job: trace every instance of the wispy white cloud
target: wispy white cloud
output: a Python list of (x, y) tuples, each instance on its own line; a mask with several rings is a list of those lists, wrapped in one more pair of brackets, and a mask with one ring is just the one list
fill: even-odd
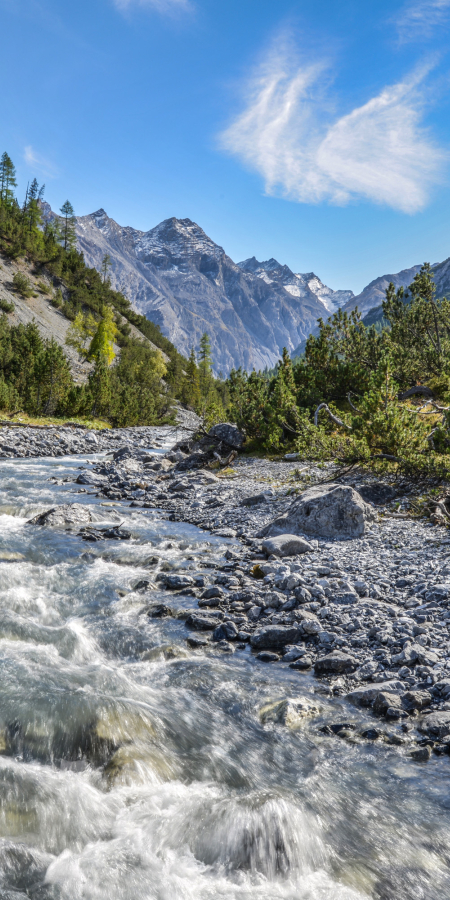
[(363, 198), (409, 213), (415, 213), (426, 205), (432, 186), (442, 179), (447, 154), (435, 144), (421, 125), (423, 114), (423, 81), (428, 70), (424, 69), (401, 82), (386, 88), (364, 105), (333, 121), (326, 95), (326, 66), (322, 64), (302, 64), (287, 57), (285, 44), (277, 46), (247, 84), (245, 109), (219, 137), (222, 148), (235, 155), (263, 176), (267, 193), (306, 203), (328, 202), (344, 205), (356, 198)]
[(134, 6), (148, 7), (164, 15), (173, 15), (181, 11), (186, 11), (192, 8), (191, 0), (114, 0), (116, 7), (122, 11), (126, 11)]
[(50, 161), (35, 151), (31, 145), (25, 147), (24, 154), (24, 161), (34, 172), (42, 175), (47, 178), (55, 178), (59, 176), (59, 169)]
[(430, 37), (433, 33), (436, 27), (443, 24), (448, 18), (450, 14), (450, 0), (414, 0), (405, 4), (394, 21), (397, 27), (399, 37), (401, 42), (406, 42)]

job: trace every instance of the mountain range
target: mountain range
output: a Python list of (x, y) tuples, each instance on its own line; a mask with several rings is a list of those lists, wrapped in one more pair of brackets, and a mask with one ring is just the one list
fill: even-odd
[[(351, 290), (331, 290), (313, 273), (296, 273), (273, 258), (260, 262), (254, 256), (237, 264), (191, 219), (168, 218), (147, 232), (121, 226), (101, 208), (96, 212), (76, 219), (77, 243), (88, 265), (100, 270), (105, 253), (112, 259), (109, 274), (112, 287), (129, 298), (135, 310), (160, 326), (161, 330), (183, 355), (188, 356), (192, 347), (198, 348), (201, 336), (205, 331), (210, 335), (215, 372), (227, 375), (232, 368), (240, 366), (248, 371), (274, 367), (285, 346), (292, 355), (302, 352), (307, 336), (317, 331), (317, 318), (326, 319), (339, 308), (349, 311), (357, 306), (364, 315), (380, 305), (390, 280), (398, 287), (409, 285), (420, 266), (415, 266), (374, 280), (356, 297)], [(450, 260), (435, 266), (438, 296), (450, 289)], [(42, 203), (44, 218), (56, 217), (49, 205)]]

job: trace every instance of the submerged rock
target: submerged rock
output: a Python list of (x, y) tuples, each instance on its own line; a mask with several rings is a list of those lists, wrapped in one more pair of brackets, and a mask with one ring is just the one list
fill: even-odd
[(28, 520), (27, 524), (55, 527), (67, 528), (73, 526), (85, 525), (93, 522), (94, 518), (90, 509), (80, 504), (68, 504), (54, 507)]
[(279, 723), (284, 725), (289, 728), (294, 729), (300, 727), (304, 719), (319, 714), (319, 709), (306, 698), (292, 699), (291, 697), (265, 705), (260, 711), (260, 719), (263, 724), (270, 722)]

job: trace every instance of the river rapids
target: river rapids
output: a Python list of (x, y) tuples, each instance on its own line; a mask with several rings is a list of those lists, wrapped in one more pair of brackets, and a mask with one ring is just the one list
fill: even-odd
[[(256, 664), (248, 649), (231, 655), (187, 649), (185, 623), (179, 619), (150, 619), (143, 611), (143, 598), (132, 586), (149, 575), (149, 563), (196, 575), (218, 565), (231, 542), (182, 523), (167, 521), (159, 510), (120, 508), (120, 515), (133, 539), (90, 544), (74, 534), (25, 524), (29, 518), (55, 504), (76, 501), (96, 506), (107, 519), (109, 506), (93, 496), (73, 497), (73, 483), (54, 485), (50, 478), (73, 477), (87, 457), (0, 461), (0, 897), (5, 900), (288, 900), (443, 900), (450, 895), (450, 785), (448, 756), (424, 767), (402, 757), (396, 748), (323, 739), (307, 720), (300, 730), (262, 722), (259, 712), (269, 701), (285, 697), (307, 697), (320, 707), (323, 721), (350, 716), (344, 702), (314, 694), (315, 678), (295, 671)], [(177, 595), (171, 605), (192, 607), (192, 598)], [(167, 599), (164, 592), (155, 590), (155, 600)]]

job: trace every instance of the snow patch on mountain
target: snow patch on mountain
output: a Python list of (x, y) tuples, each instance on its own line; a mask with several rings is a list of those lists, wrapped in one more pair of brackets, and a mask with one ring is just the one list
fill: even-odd
[(253, 257), (237, 264), (240, 268), (255, 275), (269, 284), (276, 282), (284, 287), (294, 298), (305, 298), (312, 295), (324, 306), (323, 315), (326, 317), (332, 314), (352, 299), (354, 295), (351, 290), (341, 290), (335, 291), (328, 287), (313, 273), (295, 273), (286, 265), (282, 265), (274, 258), (261, 262)]

